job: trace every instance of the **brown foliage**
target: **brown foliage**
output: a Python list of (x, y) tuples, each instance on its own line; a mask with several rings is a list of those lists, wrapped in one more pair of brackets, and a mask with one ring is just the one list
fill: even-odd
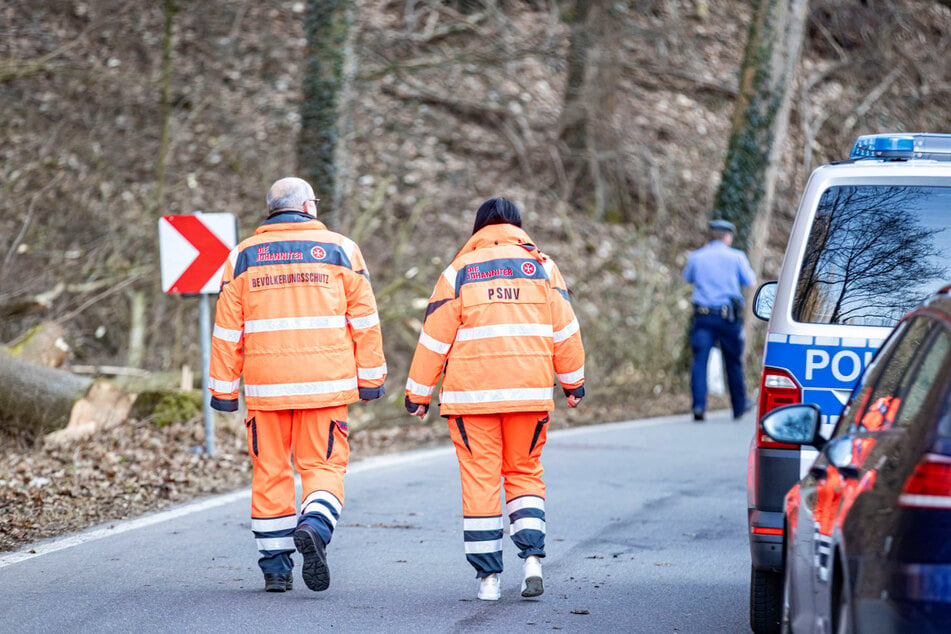
[[(704, 239), (699, 230), (718, 184), (750, 6), (730, 0), (703, 2), (613, 2), (621, 44), (611, 57), (620, 65), (609, 127), (617, 136), (612, 161), (637, 208), (621, 223), (606, 210), (607, 223), (591, 219), (571, 194), (557, 148), (569, 29), (552, 2), (382, 2), (357, 0), (357, 75), (349, 108), (351, 127), (341, 134), (351, 159), (342, 167), (347, 201), (337, 228), (354, 235), (366, 254), (380, 300), (390, 373), (387, 402), (366, 409), (384, 427), (403, 420), (401, 393), (422, 310), (437, 274), (463, 242), (480, 201), (503, 194), (522, 205), (528, 231), (558, 262), (569, 281), (590, 357), (588, 406), (606, 408), (559, 415), (577, 422), (686, 409), (682, 355), (688, 287), (679, 280), (685, 254)], [(0, 7), (0, 112), (0, 184), (0, 341), (8, 342), (44, 318), (62, 323), (76, 363), (126, 365), (133, 290), (148, 296), (145, 368), (161, 372), (199, 363), (196, 301), (160, 294), (156, 225), (159, 215), (197, 210), (235, 212), (245, 237), (263, 216), (264, 192), (272, 180), (293, 172), (304, 45), (299, 1), (180, 3), (173, 30), (170, 141), (163, 209), (157, 209), (157, 164), (161, 134), (160, 80), (163, 2), (12, 0)], [(826, 2), (816, 3), (798, 81), (764, 277), (776, 275), (798, 195), (812, 166), (843, 157), (858, 133), (898, 130), (951, 131), (948, 6), (905, 0), (888, 3), (889, 25), (881, 25), (881, 3)], [(0, 461), (2, 531), (30, 539), (242, 484), (248, 475), (240, 434), (219, 440), (230, 461), (187, 453), (201, 442), (185, 428), (160, 432), (138, 423), (113, 429), (99, 444), (56, 455), (7, 448)], [(59, 485), (75, 457), (83, 482)], [(34, 300), (62, 283), (64, 288), (45, 304)], [(50, 478), (44, 487), (28, 486), (33, 476)], [(86, 499), (101, 501), (101, 508), (80, 508)], [(4, 312), (2, 307), (26, 305), (30, 309)]]

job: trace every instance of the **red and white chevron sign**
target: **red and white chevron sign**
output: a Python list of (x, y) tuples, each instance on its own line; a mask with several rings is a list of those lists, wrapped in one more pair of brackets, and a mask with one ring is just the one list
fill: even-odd
[(175, 215), (163, 216), (159, 221), (162, 287), (165, 293), (218, 293), (224, 264), (231, 250), (237, 243), (237, 223), (233, 213), (196, 213), (189, 215)]

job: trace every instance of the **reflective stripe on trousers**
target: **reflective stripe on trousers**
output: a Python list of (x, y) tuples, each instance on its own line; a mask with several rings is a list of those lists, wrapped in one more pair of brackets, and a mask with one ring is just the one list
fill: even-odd
[[(343, 504), (344, 496), (344, 474), (349, 457), (347, 407), (343, 405), (328, 408), (266, 411), (260, 410), (249, 411), (247, 421), (248, 449), (252, 459), (252, 527), (261, 557), (258, 564), (265, 573), (291, 571), (290, 553), (294, 551), (293, 533), (299, 523), (308, 523), (316, 529), (325, 543), (329, 543)], [(294, 472), (290, 459), (292, 452), (296, 469), (301, 475), (303, 493), (301, 518), (297, 520)]]
[(500, 495), (503, 481), (512, 538), (523, 558), (532, 555), (544, 556), (545, 521), (544, 506), (545, 487), (540, 457), (547, 438), (548, 416), (545, 412), (519, 412), (488, 415), (471, 415), (451, 417), (448, 422), (459, 463), (463, 498), (464, 542), (467, 559), (481, 577), (502, 570), (502, 543), (503, 521)]

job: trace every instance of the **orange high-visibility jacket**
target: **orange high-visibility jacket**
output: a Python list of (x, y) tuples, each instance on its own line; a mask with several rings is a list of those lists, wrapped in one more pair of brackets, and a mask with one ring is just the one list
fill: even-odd
[(571, 306), (565, 282), (552, 259), (539, 252), (523, 229), (509, 224), (488, 225), (474, 234), (438, 279), (428, 307), (408, 377), (405, 392), (408, 410), (413, 404), (428, 405), (444, 366), (446, 370), (440, 393), (440, 414), (454, 415), (553, 410), (553, 370), (567, 395), (584, 396), (584, 351), (578, 322)]
[(223, 411), (236, 411), (240, 376), (243, 370), (246, 406), (250, 410), (273, 410), (329, 407), (382, 396), (386, 370), (378, 312), (364, 259), (358, 246), (350, 239), (328, 230), (323, 223), (302, 212), (283, 212), (272, 216), (232, 251), (225, 266), (217, 305), (209, 376), (213, 407)]

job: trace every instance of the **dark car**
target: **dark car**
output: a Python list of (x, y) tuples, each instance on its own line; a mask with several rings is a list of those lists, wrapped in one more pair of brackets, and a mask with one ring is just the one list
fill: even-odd
[(820, 408), (813, 404), (788, 405), (771, 411), (760, 420), (763, 430), (777, 442), (816, 447), (820, 452), (805, 476), (786, 494), (784, 511), (782, 628), (788, 632), (951, 632), (951, 290), (949, 286), (899, 322), (859, 381), (829, 440), (820, 435)]
[[(949, 282), (951, 252), (951, 134), (866, 134), (857, 139), (848, 160), (820, 166), (811, 175), (802, 194), (777, 281), (764, 283), (753, 302), (753, 314), (768, 321), (764, 345), (757, 420), (776, 407), (798, 403), (816, 404), (821, 412), (823, 437), (830, 437), (861, 374), (901, 317)], [(749, 602), (750, 626), (758, 634), (778, 632), (782, 604), (784, 496), (817, 459), (813, 447), (777, 442), (755, 425), (748, 454), (747, 503), (751, 572)]]

